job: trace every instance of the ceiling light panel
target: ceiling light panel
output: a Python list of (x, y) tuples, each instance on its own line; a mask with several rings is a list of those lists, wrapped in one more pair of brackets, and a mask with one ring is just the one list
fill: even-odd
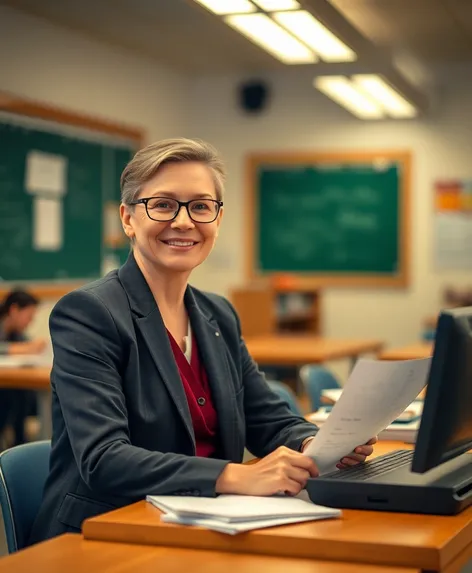
[(255, 12), (256, 8), (254, 4), (248, 0), (194, 0), (198, 3), (217, 15), (240, 14)]
[(277, 12), (273, 14), (274, 19), (303, 42), (311, 48), (326, 62), (351, 62), (357, 59), (356, 53), (340, 40), (308, 11), (301, 10), (292, 12)]
[(227, 16), (224, 20), (227, 24), (270, 53), (282, 62), (286, 64), (302, 64), (313, 63), (317, 61), (316, 55), (306, 46), (295, 38), (264, 13), (256, 13), (258, 14), (237, 15)]
[(349, 111), (354, 115), (362, 119), (380, 119), (386, 116), (382, 107), (359, 90), (344, 76), (326, 76), (314, 78), (314, 87), (326, 95), (331, 99)]
[(375, 99), (385, 110), (392, 118), (411, 118), (417, 116), (417, 109), (383, 79), (379, 76), (374, 74), (367, 74), (365, 75), (356, 75), (352, 76), (352, 80), (357, 87), (370, 97)]
[(259, 8), (268, 12), (276, 11), (291, 10), (296, 10), (301, 8), (300, 4), (295, 0), (252, 0)]

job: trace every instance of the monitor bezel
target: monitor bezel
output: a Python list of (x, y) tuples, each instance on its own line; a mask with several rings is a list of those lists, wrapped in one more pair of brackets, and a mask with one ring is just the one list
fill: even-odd
[(454, 330), (462, 328), (461, 319), (466, 318), (472, 319), (472, 307), (443, 310), (440, 314), (437, 325), (433, 356), (428, 377), (428, 381), (422, 416), (415, 447), (411, 470), (416, 473), (424, 473), (472, 449), (472, 435), (470, 440), (451, 449), (441, 451), (435, 438), (441, 423), (441, 418), (443, 414), (441, 397), (444, 390), (443, 384), (447, 381), (447, 374), (448, 352), (454, 352), (453, 345)]

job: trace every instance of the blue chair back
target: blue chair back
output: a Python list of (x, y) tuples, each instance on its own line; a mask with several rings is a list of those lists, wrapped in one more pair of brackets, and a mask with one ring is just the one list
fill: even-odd
[(40, 506), (44, 487), (49, 470), (49, 462), (51, 446), (49, 441), (39, 441), (16, 446), (5, 451), (0, 454), (0, 503), (5, 529), (8, 551), (12, 553), (25, 547), (32, 527)]
[(321, 399), (321, 395), (323, 390), (340, 388), (341, 386), (337, 379), (329, 370), (322, 366), (314, 365), (305, 365), (300, 370), (300, 377), (310, 400), (312, 411), (316, 411), (322, 406)]
[(296, 397), (292, 390), (285, 384), (279, 381), (269, 380), (268, 383), (271, 389), (278, 394), (278, 395), (287, 405), (292, 412), (293, 413), (300, 416), (303, 415), (297, 401)]

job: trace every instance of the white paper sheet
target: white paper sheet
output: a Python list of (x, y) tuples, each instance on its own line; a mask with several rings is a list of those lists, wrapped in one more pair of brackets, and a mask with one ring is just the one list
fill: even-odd
[(258, 520), (246, 522), (228, 523), (210, 519), (201, 519), (183, 518), (171, 513), (167, 513), (161, 517), (162, 521), (175, 524), (199, 526), (215, 531), (231, 535), (235, 535), (241, 533), (252, 530), (304, 522), (336, 517), (339, 515), (309, 517), (298, 517), (292, 518), (288, 517)]
[(431, 361), (431, 357), (422, 360), (392, 361), (358, 360), (341, 395), (315, 437), (305, 450), (305, 454), (314, 458), (321, 474), (336, 470), (336, 464), (343, 457), (351, 453), (356, 446), (366, 443), (370, 438), (376, 435), (394, 421), (416, 397), (426, 384)]
[(47, 199), (35, 197), (33, 203), (33, 249), (40, 251), (56, 251), (62, 248), (63, 241), (63, 226), (62, 203), (62, 199)]
[(269, 496), (221, 495), (213, 498), (188, 496), (146, 496), (147, 501), (151, 503), (166, 513), (170, 513), (184, 519), (208, 519), (226, 523), (246, 523), (250, 521), (258, 521), (270, 519), (293, 518), (318, 518), (336, 516), (341, 515), (339, 510), (318, 505), (301, 498), (286, 496)]
[(164, 522), (205, 527), (212, 530), (232, 535), (251, 530), (293, 523), (340, 517), (343, 513), (338, 509), (325, 507), (313, 504), (309, 498), (307, 493), (304, 489), (297, 497), (281, 496), (273, 496), (269, 497), (251, 496), (223, 495), (213, 498), (203, 498), (183, 496), (147, 496), (147, 500), (165, 513), (160, 517)]
[(66, 177), (67, 161), (65, 157), (58, 155), (50, 154), (34, 150), (28, 153), (26, 163), (26, 177), (25, 186), (28, 193), (46, 195), (52, 198), (58, 198), (63, 197), (66, 192)]
[(51, 366), (53, 361), (52, 350), (48, 348), (47, 350), (40, 354), (22, 355), (0, 355), (0, 369), (7, 368), (30, 367), (38, 367), (43, 366), (47, 367)]

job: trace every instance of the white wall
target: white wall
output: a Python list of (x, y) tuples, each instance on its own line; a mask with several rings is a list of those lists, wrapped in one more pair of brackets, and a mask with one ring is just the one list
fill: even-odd
[[(75, 111), (144, 128), (148, 142), (162, 138), (186, 135), (187, 109), (188, 80), (177, 73), (160, 67), (154, 62), (93, 40), (4, 6), (0, 6), (0, 89), (14, 94)], [(53, 301), (47, 301), (41, 308), (32, 330), (32, 335), (48, 336), (47, 320)]]
[[(472, 177), (472, 78), (461, 70), (440, 85), (434, 113), (425, 119), (412, 122), (373, 123), (360, 122), (311, 88), (311, 71), (299, 75), (292, 70), (267, 77), (273, 91), (268, 110), (259, 117), (248, 117), (238, 109), (236, 87), (245, 78), (237, 76), (211, 77), (189, 80), (140, 57), (94, 41), (46, 22), (0, 6), (0, 89), (67, 108), (145, 127), (149, 140), (178, 135), (195, 136), (207, 139), (216, 145), (226, 159), (229, 170), (225, 217), (216, 251), (195, 274), (193, 284), (225, 294), (230, 286), (244, 281), (243, 264), (245, 224), (243, 164), (247, 152), (265, 150), (288, 150), (411, 149), (414, 157), (413, 182), (413, 209), (411, 285), (407, 290), (329, 289), (324, 296), (324, 327), (326, 335), (341, 337), (379, 337), (391, 344), (402, 344), (416, 339), (420, 331), (422, 319), (439, 308), (441, 288), (446, 284), (471, 284), (472, 277), (466, 273), (434, 272), (432, 258), (433, 219), (432, 184), (435, 178), (445, 176)], [(40, 315), (33, 332), (47, 333), (48, 304)]]
[(266, 77), (271, 86), (272, 95), (268, 109), (258, 117), (249, 116), (240, 111), (237, 101), (237, 86), (244, 78), (232, 76), (203, 78), (194, 84), (192, 93), (193, 107), (190, 135), (207, 139), (217, 146), (227, 160), (229, 168), (225, 218), (218, 248), (234, 266), (228, 265), (219, 272), (216, 264), (205, 273), (198, 273), (198, 285), (225, 292), (232, 284), (242, 282), (245, 224), (243, 196), (244, 186), (244, 157), (248, 152), (266, 150), (320, 150), (327, 151), (350, 150), (405, 149), (413, 152), (412, 209), (412, 251), (411, 284), (407, 290), (378, 289), (328, 289), (324, 297), (324, 331), (326, 335), (338, 337), (380, 337), (390, 344), (403, 344), (416, 340), (420, 333), (422, 320), (439, 308), (443, 285), (472, 284), (472, 274), (463, 272), (436, 272), (433, 265), (433, 181), (441, 176), (472, 178), (472, 79), (466, 80), (467, 75), (460, 73), (437, 86), (434, 109), (428, 118), (415, 121), (370, 123), (359, 121), (313, 89), (311, 85), (311, 73), (297, 79), (292, 71)]

